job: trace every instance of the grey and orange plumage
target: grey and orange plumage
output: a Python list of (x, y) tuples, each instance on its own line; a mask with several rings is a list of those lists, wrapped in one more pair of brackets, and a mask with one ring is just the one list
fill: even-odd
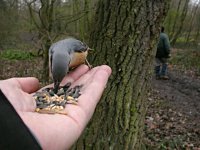
[(62, 40), (55, 43), (50, 47), (49, 52), (49, 66), (50, 72), (52, 76), (54, 83), (54, 92), (57, 93), (59, 86), (61, 82), (65, 76), (68, 72), (70, 68), (74, 68), (80, 65), (85, 63), (89, 48), (86, 44), (74, 38), (69, 38)]

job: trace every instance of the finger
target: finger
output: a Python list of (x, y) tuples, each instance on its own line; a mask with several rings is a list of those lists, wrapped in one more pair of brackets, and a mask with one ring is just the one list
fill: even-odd
[(92, 80), (88, 85), (82, 92), (83, 92), (79, 99), (80, 99), (79, 104), (85, 111), (90, 116), (92, 115), (95, 108), (100, 99), (105, 88), (109, 77), (111, 74), (111, 68), (107, 66), (104, 65), (99, 68), (93, 76)]
[(99, 67), (94, 67), (97, 69), (96, 72), (93, 72), (92, 76), (89, 76), (93, 79), (89, 81), (89, 83), (82, 92), (82, 94), (79, 98), (79, 101), (77, 106), (75, 105), (66, 105), (66, 106), (65, 110), (67, 111), (69, 116), (78, 122), (82, 125), (86, 125), (89, 120), (90, 119), (99, 100), (105, 87), (109, 77), (111, 73), (111, 71), (110, 67), (106, 66), (103, 66)]
[(64, 84), (68, 82), (73, 82), (77, 80), (78, 79), (89, 70), (89, 67), (86, 65), (82, 65), (80, 66), (73, 71), (68, 74), (63, 80), (61, 84)]
[(19, 83), (20, 87), (23, 91), (28, 93), (32, 93), (38, 90), (39, 88), (39, 82), (37, 78), (31, 77), (27, 77), (25, 78), (12, 78), (15, 80)]
[(83, 75), (77, 80), (72, 84), (75, 85), (84, 85), (84, 87), (87, 86), (88, 82), (89, 84), (90, 82), (91, 81), (93, 76), (95, 73), (99, 68), (99, 66), (93, 68)]

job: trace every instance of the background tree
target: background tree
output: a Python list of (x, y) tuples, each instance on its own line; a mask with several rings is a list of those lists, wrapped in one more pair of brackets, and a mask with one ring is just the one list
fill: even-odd
[(196, 31), (195, 33), (196, 33), (194, 38), (195, 42), (196, 44), (197, 42), (197, 46), (199, 42), (200, 28), (200, 18), (199, 20), (200, 16), (200, 11), (199, 8), (195, 19), (195, 24), (194, 22)]
[[(179, 27), (175, 29), (177, 30), (172, 29), (175, 31), (175, 32), (172, 38), (171, 43), (174, 44), (175, 44), (176, 41), (178, 37), (179, 37), (183, 27), (183, 25), (182, 25), (186, 17), (188, 10), (188, 5), (189, 7), (188, 3), (189, 5), (190, 0), (186, 0), (181, 13), (179, 23)], [(176, 19), (175, 21), (177, 21)]]
[[(25, 0), (26, 3), (28, 7), (31, 20), (31, 21), (34, 25), (36, 29), (36, 32), (38, 32), (37, 41), (39, 44), (41, 48), (39, 49), (43, 50), (44, 62), (44, 78), (47, 82), (48, 80), (48, 72), (49, 74), (48, 65), (48, 51), (52, 43), (62, 38), (66, 38), (66, 36), (68, 36), (72, 35), (77, 36), (75, 32), (80, 32), (79, 36), (83, 39), (86, 34), (82, 34), (85, 32), (89, 29), (89, 13), (90, 9), (89, 0), (80, 1), (80, 0), (71, 1), (71, 0), (67, 1), (57, 0)], [(69, 24), (73, 22), (75, 24), (72, 32), (69, 30), (73, 28), (73, 27), (69, 27)], [(71, 7), (73, 11), (71, 13), (70, 10), (70, 6)]]
[(196, 16), (199, 5), (200, 2), (198, 1), (197, 5), (195, 6), (194, 7), (192, 11), (191, 10), (191, 15), (189, 16), (191, 16), (189, 21), (190, 23), (189, 27), (188, 25), (188, 30), (186, 30), (187, 34), (186, 35), (186, 43), (189, 43), (191, 35), (192, 29), (194, 26), (195, 19), (194, 19)]
[[(40, 0), (39, 4), (35, 2), (38, 0), (27, 1), (27, 0), (25, 1), (29, 9), (29, 11), (31, 19), (36, 27), (38, 31), (38, 39), (41, 43), (41, 46), (43, 50), (44, 62), (44, 80), (48, 80), (48, 72), (49, 74), (48, 65), (48, 51), (52, 43), (52, 39), (55, 37), (52, 34), (53, 29), (54, 15), (54, 7), (56, 0)], [(35, 4), (41, 5), (37, 8)], [(35, 13), (36, 11), (37, 15)]]
[(111, 67), (113, 71), (111, 79), (107, 87), (103, 97), (88, 128), (78, 142), (74, 149), (140, 149), (142, 138), (142, 133), (146, 108), (145, 100), (149, 87), (149, 80), (152, 73), (151, 69), (155, 51), (155, 47), (157, 42), (157, 38), (159, 34), (159, 28), (166, 15), (168, 5), (168, 1), (151, 1), (147, 0), (143, 1), (137, 1), (128, 0), (124, 1), (120, 0), (116, 2), (115, 0), (100, 0), (94, 21), (96, 26), (93, 31), (90, 39), (91, 45), (95, 50), (95, 53), (92, 55), (90, 60), (96, 65), (103, 64), (107, 64)]
[(165, 21), (165, 25), (171, 42), (171, 45), (174, 47), (180, 45), (184, 45), (182, 46), (187, 47), (197, 45), (198, 47), (198, 41), (199, 41), (198, 37), (199, 29), (198, 25), (199, 7), (200, 4), (198, 0), (173, 0), (175, 1), (171, 1), (170, 8), (169, 12)]
[(0, 0), (0, 16), (1, 20), (0, 25), (0, 48), (3, 49), (12, 46), (16, 43), (17, 39), (16, 37), (17, 35), (15, 31), (19, 29), (19, 20), (18, 22), (19, 14), (18, 5), (17, 1), (11, 0), (6, 1), (4, 0)]

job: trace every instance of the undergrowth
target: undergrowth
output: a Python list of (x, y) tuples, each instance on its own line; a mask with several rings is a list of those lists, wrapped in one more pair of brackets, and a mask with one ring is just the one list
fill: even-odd
[(34, 58), (35, 56), (36, 58), (36, 54), (32, 53), (34, 52), (20, 50), (8, 49), (9, 50), (4, 50), (0, 52), (0, 57), (1, 59), (12, 60), (29, 60)]
[(170, 63), (179, 67), (180, 69), (185, 70), (191, 70), (196, 71), (194, 72), (198, 75), (200, 75), (200, 51), (198, 50), (178, 50), (178, 51), (174, 53), (170, 61)]

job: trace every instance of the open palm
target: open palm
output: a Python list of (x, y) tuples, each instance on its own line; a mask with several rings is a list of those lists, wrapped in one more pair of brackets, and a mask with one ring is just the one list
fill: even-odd
[(65, 108), (65, 112), (69, 115), (55, 114), (41, 114), (34, 112), (36, 105), (35, 101), (32, 96), (33, 92), (37, 91), (39, 87), (39, 81), (35, 78), (15, 78), (4, 80), (0, 82), (0, 87), (5, 96), (6, 96), (19, 115), (34, 135), (39, 142), (43, 149), (68, 149), (78, 138), (81, 134), (92, 115), (106, 85), (108, 78), (111, 73), (111, 69), (107, 66), (102, 66), (96, 67), (90, 70), (88, 68), (86, 65), (82, 65), (72, 72), (64, 79), (62, 83), (63, 85), (68, 82), (72, 82), (72, 86), (83, 84), (81, 92), (82, 94), (79, 98), (78, 105), (74, 105), (68, 104)]

